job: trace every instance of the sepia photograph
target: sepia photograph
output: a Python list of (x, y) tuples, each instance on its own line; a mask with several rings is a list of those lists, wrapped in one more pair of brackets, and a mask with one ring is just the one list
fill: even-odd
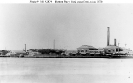
[(0, 83), (133, 83), (133, 36), (133, 3), (110, 3), (96, 4), (92, 3), (88, 4), (61, 4), (56, 0), (59, 3), (55, 4), (45, 4), (37, 3), (39, 4), (31, 3), (0, 3), (0, 65)]

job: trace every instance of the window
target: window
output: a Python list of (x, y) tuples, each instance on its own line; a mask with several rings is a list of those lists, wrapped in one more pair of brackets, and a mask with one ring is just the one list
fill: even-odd
[(120, 48), (119, 51), (123, 51), (124, 50)]
[(124, 50), (120, 48), (116, 48), (116, 52), (118, 51), (122, 51)]
[(119, 51), (119, 48), (116, 48), (116, 52)]
[(111, 50), (108, 50), (108, 52), (111, 52)]
[(84, 52), (84, 50), (81, 50), (81, 52)]

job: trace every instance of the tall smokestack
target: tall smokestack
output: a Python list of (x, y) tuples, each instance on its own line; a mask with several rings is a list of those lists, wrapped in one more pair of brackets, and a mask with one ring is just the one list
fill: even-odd
[(25, 45), (25, 53), (26, 51), (26, 43)]
[(107, 46), (111, 45), (110, 44), (110, 27), (106, 27), (108, 28), (107, 33)]
[(118, 46), (116, 44), (116, 39), (114, 39), (114, 46)]

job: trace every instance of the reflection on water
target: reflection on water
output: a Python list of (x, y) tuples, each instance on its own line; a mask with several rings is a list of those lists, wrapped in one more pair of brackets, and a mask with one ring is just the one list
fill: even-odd
[(132, 83), (133, 81), (133, 59), (111, 59), (93, 58), (0, 58), (0, 83), (126, 83)]

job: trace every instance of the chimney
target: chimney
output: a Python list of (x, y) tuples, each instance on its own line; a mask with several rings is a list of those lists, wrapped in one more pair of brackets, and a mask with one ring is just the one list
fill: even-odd
[(114, 46), (118, 46), (116, 44), (116, 39), (114, 39)]
[(26, 51), (26, 43), (25, 45), (25, 53)]
[(108, 28), (107, 31), (107, 46), (111, 45), (110, 44), (110, 27), (106, 27)]

